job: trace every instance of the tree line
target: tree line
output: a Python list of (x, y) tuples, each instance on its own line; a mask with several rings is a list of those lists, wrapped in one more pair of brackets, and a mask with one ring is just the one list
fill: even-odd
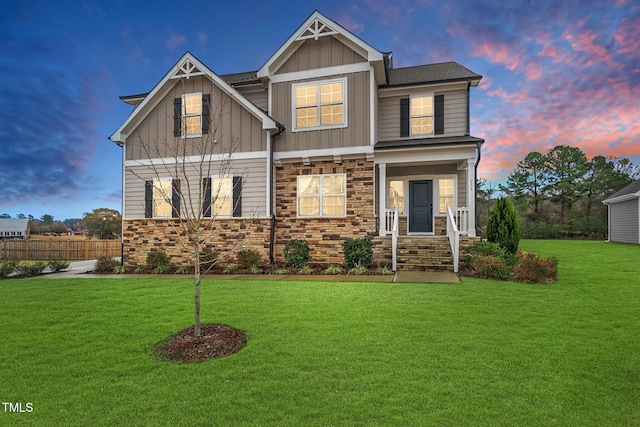
[(509, 197), (517, 208), (521, 225), (522, 236), (528, 238), (605, 238), (607, 231), (607, 210), (602, 201), (640, 177), (640, 169), (625, 158), (598, 156), (589, 159), (580, 148), (563, 145), (558, 145), (543, 153), (535, 151), (531, 152), (518, 162), (514, 170), (509, 174), (505, 183), (492, 187), (484, 178), (478, 181), (478, 202), (479, 224), (486, 224), (486, 218), (495, 197), (503, 196)]
[[(65, 235), (69, 231), (80, 231), (85, 232), (88, 237), (103, 239), (116, 239), (120, 238), (121, 232), (121, 216), (118, 211), (106, 208), (98, 208), (89, 213), (84, 213), (83, 218), (66, 219), (63, 221), (56, 221), (52, 215), (46, 214), (37, 219), (31, 215), (18, 214), (15, 218), (22, 219), (29, 219), (29, 224), (30, 234), (35, 235), (43, 235), (47, 234), (60, 235)], [(0, 218), (11, 218), (10, 214), (0, 214)]]

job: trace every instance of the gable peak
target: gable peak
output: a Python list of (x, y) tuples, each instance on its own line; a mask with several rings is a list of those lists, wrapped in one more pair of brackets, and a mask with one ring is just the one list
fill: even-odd
[(314, 38), (316, 41), (319, 37), (338, 34), (338, 32), (319, 18), (315, 18), (300, 35), (295, 39), (300, 41)]
[(206, 73), (199, 66), (196, 62), (194, 62), (188, 55), (176, 69), (174, 73), (169, 77), (172, 79), (177, 79), (184, 78), (188, 79), (195, 76), (203, 75)]

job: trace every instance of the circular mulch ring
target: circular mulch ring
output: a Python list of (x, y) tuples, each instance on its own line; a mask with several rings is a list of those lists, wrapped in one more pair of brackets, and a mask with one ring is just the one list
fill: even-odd
[(154, 354), (162, 359), (186, 363), (199, 362), (214, 358), (218, 358), (239, 352), (246, 344), (246, 337), (244, 332), (238, 329), (222, 324), (201, 324), (201, 332), (199, 337), (194, 337), (194, 326), (191, 326), (172, 335), (154, 346)]

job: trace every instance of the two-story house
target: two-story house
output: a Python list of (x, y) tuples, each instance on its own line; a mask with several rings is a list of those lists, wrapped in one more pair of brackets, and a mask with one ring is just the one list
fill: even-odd
[[(182, 255), (174, 223), (187, 214), (195, 199), (204, 204), (203, 211), (215, 218), (216, 233), (206, 244), (220, 253), (235, 249), (234, 241), (243, 240), (243, 247), (258, 250), (266, 260), (282, 261), (284, 244), (291, 239), (305, 239), (312, 249), (312, 262), (342, 264), (342, 244), (346, 238), (361, 237), (373, 239), (376, 260), (392, 262), (404, 236), (411, 236), (413, 258), (426, 258), (415, 239), (446, 239), (447, 235), (475, 236), (475, 192), (476, 172), (483, 140), (470, 135), (470, 88), (478, 85), (481, 76), (454, 62), (394, 69), (392, 54), (379, 51), (316, 10), (259, 70), (220, 76), (191, 54), (187, 52), (150, 92), (121, 98), (136, 108), (110, 139), (123, 147), (123, 236), (125, 265), (144, 263), (147, 252), (154, 247), (164, 249), (177, 263)], [(178, 178), (169, 171), (192, 164), (194, 172)], [(203, 180), (194, 171), (205, 163), (207, 172)], [(198, 150), (209, 140), (205, 154)], [(406, 265), (422, 268), (416, 260)], [(166, 168), (166, 177), (157, 171)]]

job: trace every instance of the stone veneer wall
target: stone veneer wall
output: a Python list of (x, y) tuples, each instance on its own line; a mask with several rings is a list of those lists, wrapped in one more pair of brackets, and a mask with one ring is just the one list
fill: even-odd
[[(318, 162), (307, 165), (300, 163), (286, 163), (276, 169), (276, 240), (274, 257), (277, 262), (284, 262), (283, 252), (285, 244), (292, 239), (303, 239), (308, 242), (310, 249), (310, 263), (316, 263), (342, 265), (344, 261), (342, 243), (349, 238), (364, 238), (373, 239), (377, 234), (377, 219), (374, 212), (374, 163), (363, 159), (345, 160), (339, 164), (331, 162)], [(333, 174), (346, 173), (346, 217), (336, 218), (297, 218), (297, 175)]]
[[(140, 219), (138, 220), (124, 220), (124, 265), (128, 268), (146, 264), (147, 253), (153, 248), (166, 252), (177, 267), (193, 265), (190, 256), (182, 246), (179, 240), (179, 222), (175, 219)], [(216, 219), (216, 231), (204, 247), (219, 252), (222, 263), (235, 263), (235, 252), (244, 249), (252, 249), (261, 254), (262, 260), (265, 265), (269, 263), (270, 219), (250, 219), (235, 218), (231, 219)]]

